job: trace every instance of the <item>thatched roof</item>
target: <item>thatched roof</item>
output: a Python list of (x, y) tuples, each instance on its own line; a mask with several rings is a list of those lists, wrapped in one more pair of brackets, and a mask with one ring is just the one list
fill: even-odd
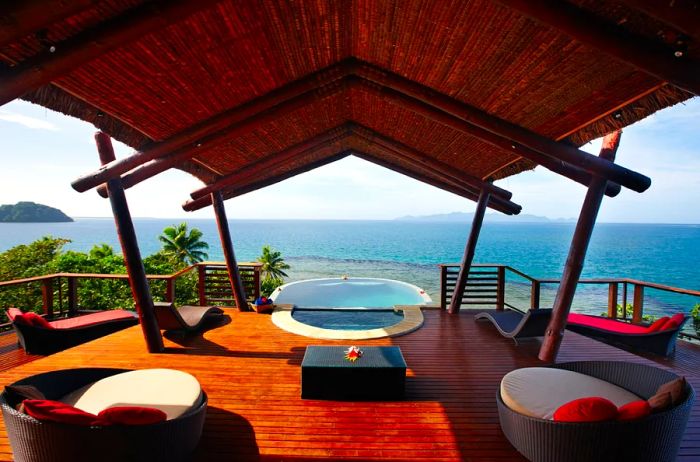
[[(6, 69), (0, 79), (14, 79), (22, 98), (87, 121), (137, 150), (161, 149), (152, 158), (170, 159), (162, 168), (179, 167), (210, 183), (256, 165), (335, 128), (346, 135), (287, 158), (282, 164), (253, 170), (254, 176), (223, 191), (229, 197), (352, 151), (445, 188), (441, 167), (428, 168), (373, 141), (376, 134), (460, 174), (486, 181), (501, 178), (535, 167), (535, 162), (522, 157), (521, 143), (485, 137), (477, 130), (467, 130), (449, 117), (466, 120), (474, 110), (505, 126), (562, 146), (578, 146), (692, 96), (687, 85), (659, 78), (658, 73), (603, 50), (546, 18), (489, 0), (458, 1), (450, 0), (303, 0), (283, 2), (213, 1), (67, 0), (59, 3), (33, 1), (1, 11), (0, 58)], [(646, 44), (671, 53), (682, 47), (684, 65), (694, 67), (700, 51), (681, 23), (623, 0), (578, 0), (564, 6), (612, 28), (615, 35), (634, 38), (644, 53)], [(432, 101), (443, 100), (439, 114)]]

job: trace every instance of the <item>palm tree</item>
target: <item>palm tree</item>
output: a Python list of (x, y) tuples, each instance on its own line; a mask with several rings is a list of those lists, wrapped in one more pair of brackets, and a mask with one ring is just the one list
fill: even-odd
[(209, 245), (201, 239), (203, 235), (199, 229), (193, 228), (188, 235), (187, 223), (183, 223), (165, 228), (159, 239), (163, 244), (163, 252), (172, 258), (177, 262), (186, 265), (202, 262), (209, 256), (204, 250), (209, 248)]
[(114, 255), (114, 249), (108, 244), (103, 243), (99, 245), (94, 245), (92, 249), (89, 252), (89, 257), (98, 260), (100, 260)]
[(285, 263), (280, 251), (272, 250), (269, 244), (262, 247), (262, 255), (256, 260), (262, 264), (261, 273), (265, 279), (280, 279), (283, 277), (287, 277), (287, 274), (283, 270), (291, 268)]

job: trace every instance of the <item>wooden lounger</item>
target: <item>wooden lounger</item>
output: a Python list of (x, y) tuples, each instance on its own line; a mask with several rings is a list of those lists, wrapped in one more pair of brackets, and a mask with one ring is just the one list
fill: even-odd
[(511, 310), (497, 311), (499, 310), (492, 310), (479, 313), (475, 315), (475, 320), (490, 320), (498, 330), (504, 337), (511, 338), (517, 341), (518, 338), (526, 338), (543, 336), (551, 317), (552, 309), (531, 309), (525, 314)]
[(154, 302), (154, 309), (158, 324), (161, 330), (177, 330), (189, 332), (197, 331), (209, 322), (219, 320), (223, 317), (223, 311), (221, 308), (212, 306), (191, 306), (187, 305), (176, 308), (173, 303), (167, 302)]

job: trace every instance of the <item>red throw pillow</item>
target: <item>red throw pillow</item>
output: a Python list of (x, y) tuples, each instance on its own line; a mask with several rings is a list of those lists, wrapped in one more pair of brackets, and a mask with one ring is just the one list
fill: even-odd
[(25, 319), (31, 326), (36, 327), (49, 329), (53, 329), (52, 325), (42, 317), (35, 313), (31, 312), (23, 313), (23, 316)]
[(671, 319), (667, 316), (658, 319), (648, 327), (647, 332), (652, 333), (652, 332), (656, 332), (662, 330), (663, 326)]
[(614, 403), (602, 397), (587, 397), (574, 400), (559, 407), (554, 413), (553, 420), (560, 422), (594, 422), (614, 420), (617, 416), (618, 410)]
[(45, 400), (24, 400), (23, 403), (25, 412), (36, 419), (42, 421), (48, 421), (85, 426), (91, 426), (99, 423), (97, 416), (83, 411), (72, 406), (57, 401)]
[(674, 315), (663, 325), (661, 330), (668, 330), (675, 329), (680, 326), (684, 319), (685, 319), (685, 315), (681, 313), (678, 313)]
[(637, 400), (639, 401), (634, 401), (621, 406), (618, 410), (617, 420), (634, 420), (643, 418), (651, 414), (652, 410), (650, 405), (647, 401), (643, 400)]
[(27, 319), (24, 314), (16, 314), (13, 320), (14, 323), (22, 325), (31, 325), (29, 321)]
[(164, 411), (155, 408), (128, 406), (106, 408), (98, 414), (98, 418), (104, 422), (103, 425), (144, 425), (153, 424), (165, 421), (167, 417)]

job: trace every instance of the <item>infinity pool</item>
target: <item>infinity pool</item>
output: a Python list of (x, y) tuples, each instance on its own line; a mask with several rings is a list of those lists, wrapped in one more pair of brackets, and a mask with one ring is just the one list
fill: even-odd
[(396, 305), (424, 305), (432, 302), (430, 297), (422, 290), (414, 285), (399, 281), (373, 278), (329, 278), (301, 281), (287, 284), (277, 289), (270, 297), (277, 304), (290, 304), (295, 306), (291, 314), (292, 318), (300, 323), (325, 329), (358, 331), (384, 328), (396, 325), (404, 320), (404, 311), (392, 309)]

